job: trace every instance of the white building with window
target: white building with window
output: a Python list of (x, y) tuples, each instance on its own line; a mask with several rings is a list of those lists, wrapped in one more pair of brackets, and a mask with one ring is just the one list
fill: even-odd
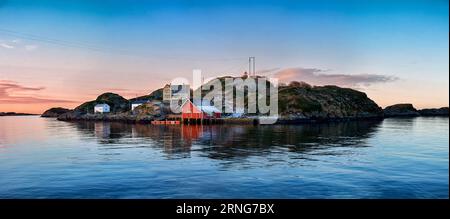
[(110, 111), (110, 106), (107, 104), (99, 104), (95, 105), (94, 109), (94, 113), (109, 113)]

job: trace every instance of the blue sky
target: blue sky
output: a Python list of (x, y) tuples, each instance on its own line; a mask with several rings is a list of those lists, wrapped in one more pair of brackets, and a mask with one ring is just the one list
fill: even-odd
[[(91, 98), (108, 89), (129, 96), (151, 92), (176, 76), (190, 77), (193, 68), (201, 68), (207, 76), (228, 75), (240, 75), (246, 68), (247, 57), (256, 56), (257, 70), (263, 71), (270, 70), (269, 75), (295, 80), (308, 79), (316, 84), (331, 83), (330, 78), (337, 79), (335, 84), (361, 89), (382, 106), (400, 102), (410, 102), (421, 108), (448, 105), (449, 40), (448, 1), (330, 1), (133, 1), (40, 1), (0, 0), (0, 76), (0, 80), (6, 80), (29, 88), (41, 87), (46, 88), (37, 91), (12, 94), (11, 88), (5, 100), (12, 96), (25, 95), (48, 100), (70, 100), (75, 105), (87, 98)], [(26, 103), (14, 103), (19, 107), (24, 107)], [(355, 83), (355, 75), (359, 81)]]

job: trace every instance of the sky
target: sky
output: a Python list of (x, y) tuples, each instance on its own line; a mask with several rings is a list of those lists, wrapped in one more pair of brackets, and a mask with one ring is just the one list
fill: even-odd
[(259, 74), (279, 78), (283, 83), (295, 80), (317, 85), (333, 84), (361, 90), (382, 107), (398, 103), (412, 103), (417, 108), (449, 106), (449, 6), (447, 0), (420, 1), (416, 0), (347, 0), (290, 1), (278, 0), (240, 1), (234, 0), (186, 1), (174, 0), (170, 1), (68, 0), (64, 1), (0, 0), (0, 112), (5, 111), (40, 113), (51, 107), (58, 106), (72, 108), (105, 92), (114, 92), (128, 98), (147, 94), (178, 77), (192, 78), (192, 69), (201, 69), (206, 78), (227, 75), (238, 76), (248, 69), (248, 57), (256, 56), (256, 69)]

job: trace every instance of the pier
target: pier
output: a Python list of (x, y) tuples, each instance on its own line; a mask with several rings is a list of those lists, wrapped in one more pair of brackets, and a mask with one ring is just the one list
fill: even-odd
[(151, 124), (154, 125), (178, 125), (182, 124), (187, 125), (206, 125), (223, 124), (225, 120), (216, 118), (194, 119), (192, 118), (189, 119), (177, 118), (170, 118), (172, 119), (164, 120), (157, 120), (151, 121)]

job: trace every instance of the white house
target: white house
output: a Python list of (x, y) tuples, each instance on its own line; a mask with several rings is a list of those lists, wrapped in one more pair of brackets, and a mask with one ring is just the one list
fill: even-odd
[(109, 113), (110, 111), (110, 106), (107, 104), (99, 104), (95, 105), (94, 109), (94, 113)]

